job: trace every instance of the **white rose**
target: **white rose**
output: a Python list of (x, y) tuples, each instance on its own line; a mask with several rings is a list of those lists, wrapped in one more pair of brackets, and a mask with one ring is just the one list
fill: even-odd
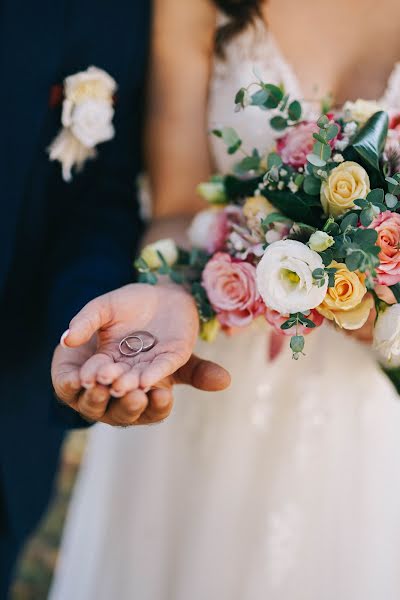
[(358, 99), (354, 102), (348, 101), (344, 104), (343, 110), (344, 110), (345, 119), (350, 121), (351, 120), (357, 121), (358, 123), (363, 124), (374, 114), (383, 109), (377, 102), (373, 101)]
[(318, 306), (325, 299), (328, 283), (326, 278), (321, 288), (312, 277), (313, 270), (325, 268), (320, 255), (301, 242), (290, 240), (284, 240), (273, 243), (268, 247), (257, 268), (257, 285), (261, 296), (268, 307), (282, 314), (288, 314), (307, 311)]
[(115, 80), (105, 71), (96, 67), (92, 66), (86, 70), (67, 77), (64, 82), (64, 88), (65, 98), (73, 104), (77, 104), (88, 99), (100, 99), (112, 101), (112, 97), (117, 88)]
[(114, 111), (112, 104), (106, 100), (96, 99), (89, 99), (75, 105), (65, 100), (63, 107), (62, 123), (65, 128), (69, 128), (73, 134), (82, 144), (88, 148), (93, 148), (98, 144), (110, 140), (114, 135), (114, 129), (112, 122)]
[(325, 232), (317, 230), (310, 237), (308, 244), (311, 249), (317, 252), (322, 252), (326, 250), (334, 244), (334, 238)]
[(385, 309), (384, 312), (380, 313), (376, 322), (374, 330), (374, 347), (377, 352), (379, 359), (386, 368), (395, 368), (400, 366), (400, 304), (395, 304)]
[(173, 239), (163, 239), (148, 245), (141, 251), (141, 256), (146, 262), (150, 269), (155, 270), (161, 267), (162, 263), (158, 254), (159, 253), (161, 254), (168, 265), (171, 266), (175, 264), (178, 259), (178, 249)]

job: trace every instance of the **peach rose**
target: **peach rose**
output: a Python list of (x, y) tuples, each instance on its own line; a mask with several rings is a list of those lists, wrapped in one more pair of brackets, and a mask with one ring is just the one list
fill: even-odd
[(368, 228), (374, 229), (378, 234), (377, 244), (381, 249), (379, 256), (380, 264), (377, 270), (377, 279), (379, 284), (390, 286), (400, 282), (400, 214), (389, 211), (385, 211), (377, 216)]
[(226, 327), (245, 327), (255, 318), (264, 312), (265, 308), (256, 286), (256, 268), (248, 262), (235, 262), (228, 253), (217, 253), (208, 263), (204, 269), (202, 283), (207, 293), (211, 304), (214, 309), (221, 324)]
[(352, 330), (358, 329), (362, 327), (368, 319), (370, 311), (374, 305), (373, 299), (367, 293), (367, 289), (365, 285), (365, 275), (357, 271), (351, 272), (344, 263), (338, 263), (334, 261), (329, 266), (337, 269), (335, 275), (335, 283), (333, 287), (328, 288), (325, 298), (321, 305), (317, 307), (318, 312), (328, 319), (333, 321), (341, 328)]

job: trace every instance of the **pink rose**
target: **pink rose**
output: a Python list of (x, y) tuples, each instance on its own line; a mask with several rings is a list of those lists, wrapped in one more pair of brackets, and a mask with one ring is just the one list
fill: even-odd
[(221, 324), (226, 327), (243, 327), (249, 325), (253, 319), (264, 312), (265, 308), (256, 286), (256, 268), (248, 262), (235, 262), (228, 253), (217, 253), (208, 263), (205, 268), (202, 282), (211, 304), (214, 309)]
[(210, 255), (223, 249), (228, 235), (228, 220), (227, 211), (218, 209), (212, 208), (200, 212), (196, 214), (188, 230), (188, 236), (192, 246), (206, 250)]
[(315, 141), (313, 137), (313, 133), (318, 133), (319, 129), (316, 123), (312, 122), (304, 122), (292, 128), (281, 138), (277, 142), (277, 150), (281, 157), (283, 162), (295, 168), (303, 167), (307, 161), (307, 154), (311, 153)]
[[(267, 321), (274, 329), (278, 333), (289, 336), (294, 336), (294, 329), (281, 330), (281, 325), (288, 319), (289, 315), (282, 315), (278, 312), (271, 309), (267, 307), (265, 315)], [(316, 327), (318, 327), (324, 322), (324, 317), (315, 310), (311, 310), (309, 315), (306, 317), (315, 323)], [(298, 335), (306, 335), (310, 333), (315, 329), (311, 328), (307, 328), (304, 326), (298, 326)]]
[(378, 234), (377, 244), (381, 249), (379, 256), (380, 264), (377, 268), (377, 279), (379, 284), (390, 286), (400, 282), (400, 252), (399, 248), (400, 240), (400, 214), (389, 211), (385, 211), (377, 216), (368, 228), (374, 229)]

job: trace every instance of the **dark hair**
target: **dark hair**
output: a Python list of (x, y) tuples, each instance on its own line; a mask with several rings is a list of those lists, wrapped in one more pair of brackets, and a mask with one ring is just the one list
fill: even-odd
[(262, 0), (214, 0), (214, 4), (224, 13), (230, 18), (229, 21), (218, 29), (216, 35), (216, 50), (218, 54), (223, 56), (225, 44), (235, 36), (240, 33), (257, 17), (261, 17), (261, 10)]

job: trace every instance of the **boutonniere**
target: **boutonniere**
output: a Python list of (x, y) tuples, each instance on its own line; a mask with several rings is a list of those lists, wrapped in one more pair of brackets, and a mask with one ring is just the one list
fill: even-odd
[(72, 180), (72, 168), (80, 170), (88, 159), (95, 158), (97, 154), (96, 146), (113, 138), (115, 133), (112, 122), (114, 114), (113, 99), (117, 86), (115, 80), (104, 71), (91, 65), (86, 71), (79, 72), (66, 78), (63, 83), (62, 128), (48, 149), (50, 160), (56, 160), (61, 163), (63, 179), (68, 182)]

